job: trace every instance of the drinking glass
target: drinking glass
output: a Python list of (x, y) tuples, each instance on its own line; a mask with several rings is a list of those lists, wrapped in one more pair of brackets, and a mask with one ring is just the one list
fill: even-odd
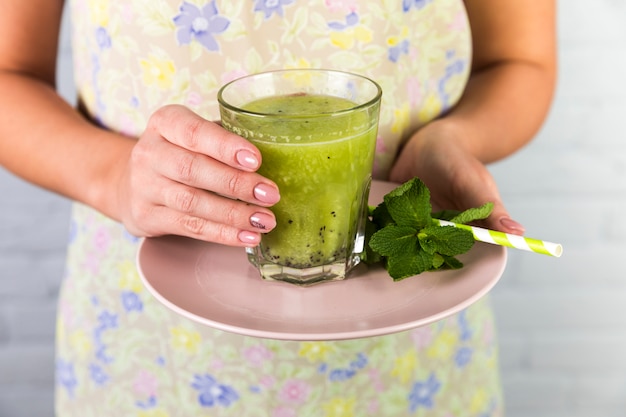
[(377, 83), (364, 76), (339, 71), (315, 69), (292, 69), (253, 74), (230, 82), (219, 90), (218, 99), (223, 127), (251, 141), (262, 153), (262, 163), (258, 173), (276, 182), (282, 198), (272, 209), (278, 222), (276, 228), (263, 236), (258, 246), (247, 249), (248, 259), (259, 271), (262, 278), (306, 285), (333, 280), (341, 280), (359, 261), (364, 249), (364, 233), (382, 90)]

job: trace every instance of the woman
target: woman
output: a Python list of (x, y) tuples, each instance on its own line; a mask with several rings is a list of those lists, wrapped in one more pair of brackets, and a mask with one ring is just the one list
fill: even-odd
[(202, 0), (72, 0), (69, 5), (74, 24), (73, 42), (79, 110), (70, 107), (55, 92), (55, 63), (63, 0), (32, 2), (4, 0), (0, 17), (0, 118), (0, 164), (25, 179), (75, 200), (66, 275), (60, 299), (57, 339), (57, 412), (58, 416), (121, 415), (155, 416), (180, 415), (409, 415), (425, 408), (433, 415), (502, 415), (492, 317), (486, 300), (431, 326), (383, 337), (337, 342), (286, 342), (248, 338), (199, 326), (163, 308), (142, 288), (133, 265), (138, 237), (176, 234), (233, 246), (253, 246), (276, 224), (270, 207), (281, 198), (277, 185), (255, 172), (263, 161), (256, 147), (211, 121), (218, 120), (215, 92), (224, 82), (247, 73), (287, 67), (327, 67), (361, 73), (379, 81), (384, 91), (374, 176), (400, 183), (418, 175), (431, 190), (434, 205), (458, 210), (493, 201), (496, 207), (485, 226), (521, 235), (524, 228), (509, 216), (485, 164), (510, 155), (533, 137), (547, 113), (555, 84), (555, 4), (551, 1), (530, 3), (519, 0), (397, 0), (393, 1), (249, 0), (232, 1)]

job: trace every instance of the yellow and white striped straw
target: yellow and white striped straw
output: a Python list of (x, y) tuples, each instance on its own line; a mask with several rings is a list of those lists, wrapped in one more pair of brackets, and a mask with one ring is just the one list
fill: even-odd
[(492, 244), (514, 248), (551, 256), (558, 257), (562, 255), (563, 249), (561, 244), (525, 237), (468, 225), (454, 223), (446, 220), (435, 219), (442, 226), (452, 226), (471, 231), (475, 240)]

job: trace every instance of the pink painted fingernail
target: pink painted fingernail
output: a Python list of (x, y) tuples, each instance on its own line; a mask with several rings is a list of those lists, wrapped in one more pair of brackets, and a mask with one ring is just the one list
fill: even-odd
[(500, 224), (506, 229), (514, 233), (522, 235), (525, 231), (525, 228), (519, 223), (507, 217), (504, 217), (500, 219)]
[(278, 189), (271, 185), (263, 183), (259, 183), (254, 189), (254, 195), (256, 199), (264, 203), (269, 204), (273, 204), (277, 203), (280, 199), (280, 195)]
[(246, 149), (242, 149), (236, 153), (236, 158), (239, 164), (243, 167), (255, 170), (259, 167), (259, 161), (256, 155), (252, 152)]
[(258, 245), (261, 239), (260, 235), (257, 233), (252, 232), (248, 231), (241, 231), (238, 235), (238, 239), (243, 243), (250, 246), (254, 246)]
[(264, 213), (254, 213), (250, 218), (250, 224), (255, 227), (262, 230), (269, 230), (273, 229), (276, 225), (276, 221), (274, 217), (268, 214)]

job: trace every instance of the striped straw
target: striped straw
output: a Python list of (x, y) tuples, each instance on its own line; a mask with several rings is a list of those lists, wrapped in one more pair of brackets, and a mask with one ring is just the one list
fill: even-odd
[(563, 249), (561, 244), (544, 241), (487, 229), (478, 227), (455, 223), (438, 219), (433, 219), (438, 221), (441, 226), (452, 226), (471, 231), (475, 240), (492, 244), (514, 248), (551, 256), (558, 257), (562, 255)]

